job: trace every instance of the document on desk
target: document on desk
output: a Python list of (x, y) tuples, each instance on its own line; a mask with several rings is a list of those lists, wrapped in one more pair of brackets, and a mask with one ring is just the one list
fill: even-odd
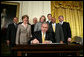
[[(61, 44), (61, 43), (49, 43), (49, 44)], [(46, 43), (39, 43), (39, 44), (46, 44)], [(65, 43), (63, 43), (64, 45)], [(48, 44), (48, 43), (47, 44)]]
[(62, 43), (48, 43), (50, 44), (46, 43), (48, 44), (44, 43), (40, 43), (36, 44), (30, 44), (33, 45), (56, 45), (54, 44), (58, 45), (62, 45), (66, 43), (60, 44)]

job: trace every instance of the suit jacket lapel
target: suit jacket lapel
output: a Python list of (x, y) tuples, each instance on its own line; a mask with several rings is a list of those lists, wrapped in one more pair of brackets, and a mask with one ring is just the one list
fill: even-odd
[(14, 22), (12, 27), (14, 27), (14, 30), (16, 28), (14, 24)]
[(48, 36), (49, 36), (47, 31), (46, 33), (45, 40), (48, 40)]
[(40, 37), (40, 41), (42, 44), (42, 34), (40, 30), (39, 39)]
[(54, 33), (52, 25), (52, 23), (51, 25), (51, 29)]

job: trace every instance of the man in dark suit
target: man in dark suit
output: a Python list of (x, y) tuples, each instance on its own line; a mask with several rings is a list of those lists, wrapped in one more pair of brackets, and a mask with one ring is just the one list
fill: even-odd
[(46, 16), (48, 17), (48, 21), (47, 22), (49, 25), (52, 24), (51, 20), (52, 16), (53, 15), (49, 14)]
[[(14, 16), (13, 23), (9, 24), (7, 30), (7, 45), (10, 46), (10, 50), (15, 44), (15, 41), (16, 37), (17, 25), (18, 19), (19, 18), (15, 17)], [(12, 54), (11, 53), (12, 57), (14, 55), (12, 51), (11, 50)]]
[(43, 23), (41, 26), (41, 31), (38, 31), (34, 33), (33, 38), (31, 42), (33, 44), (46, 43), (44, 44), (51, 43), (53, 42), (52, 34), (48, 32), (47, 33), (48, 28), (48, 24), (47, 23)]
[(36, 23), (38, 22), (36, 17), (34, 18), (33, 19), (33, 23), (35, 23), (31, 25), (31, 32), (33, 36), (34, 33), (34, 28)]
[(53, 23), (49, 26), (49, 30), (47, 30), (53, 34), (53, 38), (55, 39), (54, 42), (57, 43), (63, 43), (64, 39), (63, 31), (61, 25), (57, 24), (56, 25), (56, 20), (53, 16), (51, 20), (52, 22)]
[(61, 24), (63, 30), (64, 38), (64, 43), (67, 43), (71, 41), (71, 31), (70, 26), (68, 22), (64, 22), (63, 19), (64, 21), (64, 17), (63, 16), (59, 16), (58, 18), (60, 22), (58, 23)]

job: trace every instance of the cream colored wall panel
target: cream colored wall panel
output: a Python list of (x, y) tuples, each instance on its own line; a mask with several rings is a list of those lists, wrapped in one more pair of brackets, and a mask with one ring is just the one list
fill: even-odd
[(32, 25), (33, 23), (33, 18), (36, 17), (38, 18), (38, 22), (41, 15), (45, 15), (47, 19), (47, 14), (50, 13), (51, 13), (51, 9), (50, 5), (51, 7), (50, 1), (7, 1), (10, 2), (16, 2), (20, 3), (19, 16), (19, 22), (23, 20), (21, 19), (23, 15), (27, 14), (28, 15), (30, 20), (29, 21)]
[(49, 20), (47, 18), (47, 14), (51, 13), (51, 5), (50, 1), (44, 1), (44, 15), (46, 16), (46, 20)]

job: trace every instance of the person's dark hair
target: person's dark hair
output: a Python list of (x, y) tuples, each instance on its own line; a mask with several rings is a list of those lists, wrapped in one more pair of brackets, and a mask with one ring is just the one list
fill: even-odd
[(63, 18), (64, 18), (61, 14), (58, 18), (62, 17)]
[(29, 18), (29, 16), (27, 15), (23, 15), (22, 17), (22, 21), (26, 16), (28, 20)]
[(40, 18), (40, 21), (42, 17), (44, 17), (44, 21), (46, 21), (46, 18), (43, 14)]
[(50, 14), (48, 14), (47, 17), (50, 15), (53, 16)]
[(12, 19), (17, 18), (18, 20), (18, 17), (15, 17)]

